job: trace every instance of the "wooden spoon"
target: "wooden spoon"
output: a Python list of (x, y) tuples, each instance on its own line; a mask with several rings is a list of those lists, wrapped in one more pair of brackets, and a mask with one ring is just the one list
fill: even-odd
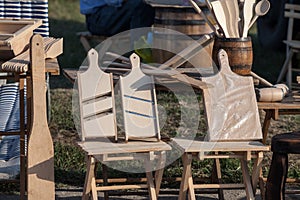
[(263, 16), (264, 15), (269, 11), (270, 7), (270, 2), (267, 0), (262, 0), (258, 2), (255, 7), (255, 14), (254, 16), (250, 22), (249, 28), (247, 29), (250, 29), (255, 22), (259, 16)]

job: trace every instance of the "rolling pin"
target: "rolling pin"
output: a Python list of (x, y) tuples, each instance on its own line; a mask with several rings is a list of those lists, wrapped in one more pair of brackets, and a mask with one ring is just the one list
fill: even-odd
[(256, 89), (257, 100), (261, 102), (272, 102), (281, 101), (285, 95), (283, 89), (281, 88), (272, 87), (270, 88), (262, 88)]

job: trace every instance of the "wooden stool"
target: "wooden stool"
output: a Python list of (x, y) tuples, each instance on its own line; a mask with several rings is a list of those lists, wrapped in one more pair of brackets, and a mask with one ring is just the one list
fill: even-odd
[(293, 132), (291, 133), (286, 133), (277, 135), (272, 138), (271, 148), (273, 155), (269, 173), (267, 180), (266, 189), (265, 200), (279, 200), (285, 199), (285, 187), (286, 179), (288, 168), (288, 154), (300, 154), (300, 132)]

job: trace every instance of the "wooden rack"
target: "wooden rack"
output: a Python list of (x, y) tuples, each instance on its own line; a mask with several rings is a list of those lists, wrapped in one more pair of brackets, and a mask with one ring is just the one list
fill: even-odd
[[(40, 35), (33, 35), (30, 40), (30, 47), (26, 54), (27, 54), (28, 62), (25, 68), (21, 65), (16, 63), (13, 65), (13, 61), (10, 59), (11, 65), (6, 65), (11, 67), (6, 68), (4, 63), (1, 66), (1, 72), (9, 72), (10, 75), (2, 78), (9, 78), (19, 82), (20, 104), (20, 131), (16, 132), (1, 132), (0, 135), (20, 135), (20, 180), (14, 180), (14, 182), (19, 181), (20, 183), (20, 199), (34, 199), (55, 199), (54, 174), (54, 154), (52, 138), (48, 127), (46, 109), (46, 92), (45, 73), (47, 70), (45, 60), (47, 53), (44, 52), (50, 49), (44, 45), (45, 41)], [(54, 43), (54, 47), (57, 51), (55, 56), (52, 55), (49, 70), (55, 74), (59, 74), (59, 68), (55, 58), (62, 53), (62, 41), (58, 40), (58, 43)], [(27, 125), (25, 125), (25, 108), (27, 113)], [(24, 90), (26, 81), (26, 103), (24, 100), (25, 91)], [(27, 136), (27, 145), (25, 139)], [(25, 102), (27, 106), (25, 107)]]

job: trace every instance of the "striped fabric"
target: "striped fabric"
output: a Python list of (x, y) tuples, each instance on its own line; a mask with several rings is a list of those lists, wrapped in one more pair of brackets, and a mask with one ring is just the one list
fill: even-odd
[[(20, 128), (20, 104), (19, 93), (18, 91), (19, 87), (18, 83), (8, 83), (10, 84), (5, 84), (0, 86), (0, 131), (6, 131), (4, 132), (14, 131), (18, 131)], [(25, 124), (26, 122), (26, 107), (25, 109)], [(26, 86), (25, 88), (25, 101), (26, 99)], [(25, 107), (26, 105), (26, 100), (25, 102)]]
[(11, 159), (19, 157), (20, 153), (20, 137), (18, 136), (3, 136), (3, 137), (0, 141), (0, 161), (8, 161)]
[[(0, 131), (6, 131), (4, 132), (14, 131), (18, 131), (20, 127), (20, 96), (18, 91), (19, 89), (19, 83), (11, 83), (5, 84), (0, 86)], [(0, 179), (8, 179), (15, 178), (19, 174), (20, 146), (20, 136), (16, 135), (17, 136), (3, 136), (0, 142)], [(26, 86), (25, 88), (25, 99), (26, 97)], [(25, 121), (26, 119), (26, 111), (25, 113)], [(26, 110), (26, 103), (25, 105), (25, 112)]]
[(11, 179), (15, 179), (19, 176), (20, 172), (20, 157), (16, 157), (18, 158), (14, 158), (7, 161), (1, 161), (0, 159), (0, 179), (3, 180)]
[(20, 141), (19, 136), (4, 136), (0, 142), (0, 179), (13, 179), (17, 178), (20, 172)]
[(16, 102), (16, 101), (18, 94), (18, 84), (16, 83), (12, 83), (14, 84), (5, 84), (1, 86), (0, 87), (0, 131), (6, 131), (6, 129), (8, 122), (11, 117), (11, 113), (13, 112), (13, 108)]
[(49, 31), (48, 10), (48, 0), (0, 0), (0, 19), (10, 18), (23, 19), (39, 19), (43, 20), (43, 24), (33, 32), (40, 34), (45, 37), (49, 37)]
[[(7, 122), (5, 129), (5, 131), (9, 132), (10, 131), (18, 131), (20, 128), (20, 96), (18, 92), (17, 93), (16, 98), (14, 103), (13, 108), (10, 114), (10, 116)], [(24, 98), (25, 105), (25, 124), (26, 122), (26, 86), (25, 89), (25, 93), (24, 91), (25, 99)], [(1, 100), (1, 95), (0, 98)], [(4, 86), (5, 88), (5, 85)]]

